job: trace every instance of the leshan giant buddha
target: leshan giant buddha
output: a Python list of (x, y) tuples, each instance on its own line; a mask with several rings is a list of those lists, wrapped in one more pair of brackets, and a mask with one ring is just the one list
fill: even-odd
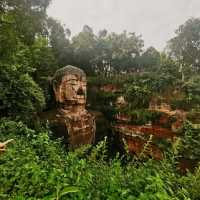
[(93, 144), (95, 137), (95, 130), (96, 128), (95, 123), (94, 116), (87, 111), (85, 107), (86, 105), (86, 76), (83, 70), (73, 66), (66, 66), (56, 71), (56, 72), (52, 79), (52, 84), (54, 96), (56, 103), (56, 107), (54, 111), (49, 111), (45, 118), (48, 119), (50, 126), (55, 134), (59, 136), (63, 136), (65, 140), (69, 145), (70, 147), (74, 148), (81, 145), (86, 144)]

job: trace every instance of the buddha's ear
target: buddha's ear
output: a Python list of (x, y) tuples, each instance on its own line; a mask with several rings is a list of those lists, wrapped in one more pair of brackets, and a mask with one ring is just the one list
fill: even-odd
[(55, 79), (51, 81), (52, 88), (54, 93), (55, 99), (57, 102), (59, 99), (58, 95), (59, 95), (58, 89), (59, 89), (57, 85), (57, 81)]

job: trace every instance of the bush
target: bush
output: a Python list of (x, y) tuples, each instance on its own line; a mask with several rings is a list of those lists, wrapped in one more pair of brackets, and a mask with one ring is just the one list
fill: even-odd
[(42, 90), (39, 87), (33, 80), (26, 71), (24, 71), (22, 66), (18, 65), (4, 65), (0, 63), (0, 108), (1, 116), (10, 116), (14, 117), (19, 116), (22, 118), (30, 118), (30, 114), (32, 114), (37, 111), (42, 109), (45, 103), (45, 101)]
[(183, 134), (180, 141), (179, 148), (179, 154), (183, 156), (183, 157), (187, 159), (196, 160), (200, 161), (200, 130), (198, 129), (193, 128), (192, 124), (189, 122), (185, 122), (183, 129)]
[(130, 103), (131, 107), (136, 108), (147, 108), (149, 104), (151, 92), (149, 91), (148, 87), (144, 85), (145, 86), (141, 86), (134, 84), (130, 84), (132, 85), (129, 85), (125, 92), (125, 96), (129, 103)]
[(15, 143), (9, 145), (6, 152), (0, 156), (0, 181), (1, 185), (0, 190), (0, 197), (2, 200), (13, 199), (19, 199), (23, 200), (28, 199), (61, 199), (133, 199), (137, 200), (150, 199), (154, 200), (165, 199), (167, 200), (190, 199), (188, 194), (185, 191), (182, 185), (178, 185), (179, 175), (175, 172), (174, 167), (170, 162), (164, 161), (158, 164), (157, 161), (150, 160), (145, 163), (131, 162), (124, 166), (121, 163), (119, 156), (106, 162), (105, 159), (107, 154), (105, 141), (90, 149), (86, 146), (74, 151), (66, 152), (61, 146), (59, 141), (53, 141), (49, 139), (48, 132), (45, 130), (39, 133), (27, 128), (24, 124), (6, 120), (0, 122), (0, 142), (11, 138), (15, 139)]
[(181, 177), (178, 181), (180, 185), (182, 185), (185, 189), (190, 197), (190, 198), (195, 200), (200, 199), (200, 192), (199, 194), (200, 186), (200, 167), (198, 167), (194, 173), (188, 173), (188, 175), (186, 176)]

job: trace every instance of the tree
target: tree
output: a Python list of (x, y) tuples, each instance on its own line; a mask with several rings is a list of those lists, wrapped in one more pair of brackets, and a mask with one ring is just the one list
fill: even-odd
[(92, 30), (93, 29), (86, 25), (83, 28), (82, 32), (72, 38), (72, 45), (74, 53), (74, 63), (78, 66), (84, 69), (86, 72), (87, 73), (91, 74), (93, 70), (92, 71), (92, 66), (91, 62), (95, 55), (95, 51), (96, 37)]
[(107, 36), (108, 32), (106, 29), (102, 29), (104, 30), (100, 30), (98, 34), (98, 37), (101, 38), (105, 38)]
[(126, 31), (124, 31), (124, 32), (120, 34), (112, 33), (109, 35), (107, 40), (110, 45), (112, 53), (111, 58), (112, 64), (116, 70), (120, 70), (133, 68), (135, 63), (134, 60), (136, 56), (140, 55), (143, 45), (143, 41), (141, 38), (141, 36), (138, 36), (134, 33), (129, 33), (128, 35)]
[(140, 59), (140, 63), (141, 67), (149, 70), (153, 70), (154, 69), (160, 65), (160, 54), (154, 47), (150, 47), (148, 48), (147, 48), (145, 52), (141, 55)]
[(2, 16), (10, 19), (10, 23), (9, 23), (12, 27), (16, 35), (24, 44), (28, 44), (28, 45), (33, 43), (35, 38), (35, 35), (39, 33), (45, 35), (46, 33), (45, 25), (46, 21), (46, 9), (48, 6), (51, 0), (42, 0), (44, 1), (36, 0), (28, 0), (24, 1), (20, 0), (2, 0), (1, 5), (2, 8), (4, 12)]
[(71, 33), (69, 29), (68, 29), (65, 31), (64, 27), (57, 21), (52, 18), (48, 18), (48, 28), (50, 44), (52, 48), (55, 58), (59, 67), (62, 67), (69, 64), (73, 64), (73, 54), (70, 42), (67, 38), (66, 35), (71, 35)]
[(140, 36), (136, 36), (136, 34), (134, 33), (129, 33), (128, 35), (126, 31), (120, 34), (112, 33), (108, 34), (106, 30), (103, 30), (99, 32), (96, 43), (95, 50), (95, 55), (93, 59), (93, 65), (97, 67), (101, 72), (106, 70), (110, 70), (113, 69), (117, 71), (133, 69), (135, 66), (136, 56), (139, 56), (142, 50), (143, 45), (143, 41)]
[(29, 65), (35, 70), (31, 74), (36, 82), (44, 89), (47, 84), (47, 81), (48, 77), (53, 76), (53, 75), (58, 68), (58, 63), (57, 65), (56, 59), (54, 55), (53, 50), (48, 44), (48, 42), (47, 38), (42, 37), (38, 37), (37, 39), (36, 37), (34, 44), (30, 46), (30, 60)]
[(37, 111), (42, 109), (44, 107), (45, 101), (42, 90), (39, 87), (28, 74), (23, 70), (27, 70), (24, 68), (25, 67), (18, 64), (14, 65), (7, 65), (0, 63), (0, 109), (1, 117), (13, 117), (11, 118), (19, 117), (22, 119), (30, 119), (32, 114)]
[(50, 2), (50, 0), (42, 0), (44, 1), (36, 0), (28, 0), (24, 1), (18, 0), (2, 0), (0, 3), (0, 11), (1, 9), (0, 18), (0, 59), (3, 60), (3, 59), (8, 60), (12, 57), (12, 54), (16, 52), (19, 43), (29, 46), (33, 44), (35, 40), (36, 35), (46, 35), (46, 9)]
[(171, 56), (179, 61), (181, 65), (191, 66), (193, 70), (200, 70), (200, 59), (199, 61), (200, 55), (200, 19), (198, 18), (192, 18), (188, 20), (176, 30), (176, 36), (173, 38), (168, 42), (168, 46), (169, 52)]
[(0, 109), (1, 117), (4, 116), (26, 118), (31, 118), (31, 114), (40, 110), (44, 107), (45, 101), (43, 93), (40, 87), (36, 84), (31, 76), (35, 70), (39, 69), (38, 63), (35, 59), (41, 58), (43, 55), (39, 56), (38, 51), (39, 48), (36, 49), (36, 38), (46, 35), (46, 9), (50, 2), (50, 0), (39, 1), (31, 0), (24, 1), (18, 0), (2, 0), (0, 4), (0, 11), (1, 9), (0, 18), (0, 64)]

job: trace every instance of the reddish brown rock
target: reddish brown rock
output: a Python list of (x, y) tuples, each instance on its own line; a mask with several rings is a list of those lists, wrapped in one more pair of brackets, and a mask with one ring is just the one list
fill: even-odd
[[(161, 139), (168, 140), (172, 142), (176, 139), (176, 135), (170, 130), (166, 128), (163, 128), (159, 126), (151, 126), (153, 125), (147, 126), (148, 125), (139, 126), (123, 124), (118, 124), (113, 127), (114, 129), (119, 135), (122, 141), (123, 139), (127, 142), (128, 149), (131, 154), (135, 154), (140, 157), (141, 153), (145, 154), (142, 156), (150, 156), (157, 160), (159, 160), (163, 159), (163, 153), (161, 149), (156, 145), (151, 143), (153, 142), (152, 141), (148, 141), (148, 138), (155, 139)], [(147, 149), (144, 148), (148, 147), (147, 148)]]
[(121, 88), (115, 85), (111, 84), (109, 84), (102, 86), (100, 89), (101, 91), (106, 92), (110, 92), (114, 93), (117, 92), (121, 92)]
[(86, 101), (86, 76), (84, 72), (80, 69), (76, 67), (71, 66), (67, 66), (62, 68), (57, 71), (52, 79), (52, 84), (56, 102), (56, 108), (53, 110), (47, 112), (43, 115), (49, 122), (52, 129), (55, 134), (59, 136), (63, 136), (66, 140), (70, 147), (76, 147), (85, 144), (93, 144), (95, 137), (95, 129), (96, 129), (94, 116), (85, 109)]
[(120, 113), (119, 113), (115, 115), (115, 119), (119, 122), (123, 122), (127, 123), (131, 121), (131, 117), (128, 115)]
[[(161, 99), (159, 100), (155, 98), (151, 100), (148, 111), (149, 110), (153, 112), (159, 112), (159, 117), (153, 121), (147, 124), (143, 125), (136, 125), (130, 124), (132, 118), (128, 115), (123, 115), (119, 113), (115, 116), (116, 123), (113, 127), (116, 132), (120, 137), (125, 139), (127, 143), (129, 152), (138, 155), (143, 151), (145, 145), (148, 141), (148, 137), (152, 136), (152, 139), (155, 139), (157, 141), (162, 140), (173, 143), (178, 136), (178, 131), (182, 128), (184, 121), (186, 118), (186, 112), (179, 110), (172, 110), (168, 102)], [(149, 151), (144, 154), (149, 155), (156, 159), (162, 159), (164, 150), (159, 148), (159, 145), (155, 144), (149, 144)]]
[[(170, 125), (173, 132), (176, 132), (180, 130), (181, 129), (186, 118), (186, 112), (182, 110), (172, 110), (170, 105), (168, 103), (162, 102), (159, 103), (159, 105), (155, 99), (154, 99), (150, 102), (149, 106), (149, 110), (154, 111), (156, 111), (162, 113), (162, 114), (157, 124), (162, 126), (168, 124)], [(172, 123), (171, 120), (173, 117), (174, 119), (174, 121)]]
[(121, 135), (125, 141), (127, 145), (128, 149), (128, 151), (132, 154), (134, 154), (138, 156), (138, 157), (143, 156), (141, 157), (150, 156), (153, 158), (157, 160), (162, 160), (163, 158), (163, 153), (160, 149), (160, 148), (150, 142), (143, 140), (142, 138), (136, 137), (133, 140), (133, 137), (126, 135)]
[(138, 136), (152, 135), (158, 138), (169, 139), (173, 140), (176, 136), (171, 130), (157, 126), (141, 126), (129, 125), (119, 124), (114, 126), (114, 129), (121, 133), (125, 135), (133, 136), (137, 135)]

